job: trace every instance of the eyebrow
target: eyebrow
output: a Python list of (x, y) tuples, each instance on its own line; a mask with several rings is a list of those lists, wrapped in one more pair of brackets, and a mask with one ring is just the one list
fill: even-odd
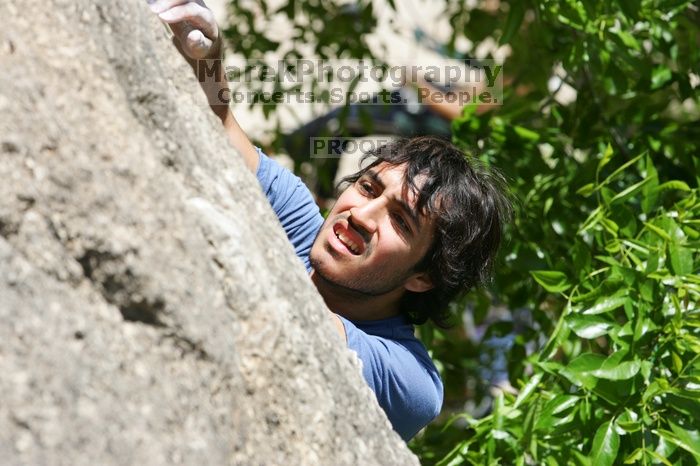
[[(403, 198), (399, 198), (392, 201), (395, 202), (399, 205), (404, 213), (409, 217), (417, 231), (420, 230), (421, 226), (420, 220), (418, 215), (406, 202)], [(382, 190), (386, 190), (386, 185), (375, 171), (370, 169), (364, 173), (375, 183), (380, 186)]]

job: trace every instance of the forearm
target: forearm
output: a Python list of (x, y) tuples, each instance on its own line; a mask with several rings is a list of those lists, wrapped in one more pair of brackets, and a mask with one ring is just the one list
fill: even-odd
[(224, 61), (219, 51), (217, 60), (199, 60), (195, 71), (201, 86), (206, 95), (211, 109), (221, 121), (229, 141), (242, 156), (246, 165), (254, 174), (257, 170), (259, 161), (258, 152), (235, 118), (230, 108), (230, 91), (225, 73)]
[[(216, 78), (205, 77), (204, 81), (200, 80), (200, 84), (206, 95), (211, 109), (214, 113), (221, 121), (229, 141), (240, 154), (243, 158), (246, 166), (254, 173), (257, 171), (259, 160), (258, 152), (235, 118), (229, 106), (230, 93), (225, 76), (219, 76)], [(223, 70), (223, 64), (217, 68)]]
[(219, 82), (199, 81), (202, 88), (207, 96), (211, 110), (221, 121), (229, 141), (240, 154), (243, 158), (246, 166), (255, 174), (257, 170), (259, 161), (259, 156), (257, 150), (241, 127), (231, 111), (228, 101), (229, 90), (226, 81), (223, 80)]
[[(248, 169), (254, 173), (258, 170), (258, 152), (255, 147), (236, 120), (229, 105), (230, 97), (230, 92), (226, 78), (224, 62), (222, 58), (214, 60), (199, 60), (198, 67), (195, 72), (213, 112), (221, 121), (229, 141), (241, 155)], [(212, 69), (204, 65), (211, 65), (214, 73), (211, 73)]]
[[(241, 154), (248, 169), (256, 173), (259, 161), (258, 152), (235, 118), (230, 108), (230, 91), (225, 74), (225, 66), (222, 57), (214, 60), (199, 60), (199, 70), (196, 70), (200, 84), (206, 95), (211, 109), (221, 121), (230, 143)], [(209, 73), (202, 67), (207, 63), (214, 64), (214, 74)]]
[[(255, 174), (257, 172), (259, 161), (259, 156), (255, 147), (240, 126), (228, 106), (221, 117), (224, 129), (231, 144), (236, 148), (243, 158), (246, 166)], [(220, 115), (214, 110), (218, 117)]]

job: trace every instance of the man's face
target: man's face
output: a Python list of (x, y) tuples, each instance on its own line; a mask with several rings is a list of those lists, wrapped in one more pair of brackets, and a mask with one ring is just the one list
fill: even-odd
[[(432, 285), (426, 273), (415, 272), (414, 267), (427, 253), (433, 241), (435, 226), (434, 219), (419, 214), (415, 209), (416, 194), (402, 188), (405, 165), (395, 166), (382, 163), (368, 171), (342, 193), (326, 219), (311, 249), (310, 258), (315, 273), (329, 283), (348, 291), (367, 296), (380, 296), (399, 289), (420, 292), (430, 289)], [(420, 187), (422, 180), (418, 179), (416, 184)]]

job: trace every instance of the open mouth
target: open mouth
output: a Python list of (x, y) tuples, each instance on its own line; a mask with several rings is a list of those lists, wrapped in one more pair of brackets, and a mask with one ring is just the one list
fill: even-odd
[(364, 244), (362, 240), (358, 238), (358, 235), (347, 228), (340, 224), (336, 224), (333, 228), (333, 232), (340, 242), (354, 255), (359, 255), (363, 252), (364, 248)]

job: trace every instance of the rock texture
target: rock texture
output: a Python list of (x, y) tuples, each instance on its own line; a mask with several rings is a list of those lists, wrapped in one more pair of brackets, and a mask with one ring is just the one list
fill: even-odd
[(0, 17), (6, 18), (0, 33), (0, 394), (0, 463), (13, 465), (206, 464), (418, 464), (416, 460), (394, 432), (362, 380), (357, 363), (336, 336), (321, 302), (253, 178), (226, 140), (188, 68), (143, 0), (11, 0), (0, 3)]

